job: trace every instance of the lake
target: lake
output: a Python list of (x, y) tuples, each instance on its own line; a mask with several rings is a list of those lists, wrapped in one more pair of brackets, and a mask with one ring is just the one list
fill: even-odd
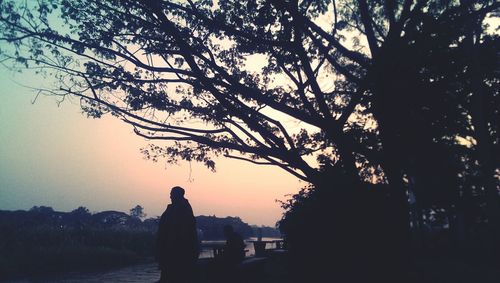
[[(225, 243), (225, 240), (219, 240), (215, 241), (202, 241), (202, 245), (199, 258), (201, 259), (206, 258), (212, 258), (214, 257), (213, 250), (212, 246), (218, 246), (222, 247)], [(256, 237), (252, 237), (244, 240), (246, 246), (245, 249), (247, 250), (246, 255), (248, 257), (253, 256), (255, 255), (255, 251), (254, 246), (252, 241), (256, 241), (257, 239)], [(263, 242), (264, 241), (270, 241), (281, 240), (281, 238), (262, 237)], [(266, 246), (267, 249), (271, 249), (276, 247), (275, 244), (268, 243)]]

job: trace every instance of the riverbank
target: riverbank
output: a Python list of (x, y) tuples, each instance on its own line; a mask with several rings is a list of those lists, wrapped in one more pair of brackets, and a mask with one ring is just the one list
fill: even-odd
[(104, 248), (94, 249), (72, 249), (46, 250), (40, 250), (33, 254), (3, 257), (3, 254), (0, 258), (0, 282), (52, 282), (61, 278), (70, 277), (76, 274), (99, 274), (122, 268), (144, 264), (152, 264), (154, 261), (153, 257), (139, 256), (133, 253), (127, 251), (113, 250)]
[(86, 271), (70, 272), (62, 274), (45, 275), (45, 276), (33, 278), (3, 281), (1, 282), (18, 283), (36, 283), (40, 282), (65, 283), (91, 283), (114, 282), (141, 283), (147, 283), (156, 282), (159, 278), (159, 271), (155, 263), (150, 262), (150, 263), (135, 264), (130, 266), (121, 267), (106, 271)]

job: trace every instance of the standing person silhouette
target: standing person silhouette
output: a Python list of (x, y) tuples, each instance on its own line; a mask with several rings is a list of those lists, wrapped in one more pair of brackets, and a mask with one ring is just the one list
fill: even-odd
[(193, 273), (198, 255), (198, 243), (196, 225), (196, 221), (190, 204), (184, 197), (185, 192), (183, 188), (177, 186), (172, 188), (170, 193), (171, 203), (167, 207), (160, 219), (158, 231), (157, 244), (157, 259), (161, 272), (160, 283), (170, 283), (189, 282)]

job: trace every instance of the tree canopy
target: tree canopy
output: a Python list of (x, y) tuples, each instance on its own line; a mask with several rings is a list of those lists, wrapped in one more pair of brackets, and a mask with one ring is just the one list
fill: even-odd
[[(383, 148), (401, 148), (407, 152), (414, 139), (421, 129), (455, 117), (441, 111), (455, 95), (442, 95), (457, 89), (446, 89), (460, 79), (461, 61), (443, 61), (464, 56), (461, 47), (470, 21), (480, 26), (485, 17), (499, 6), (495, 1), (230, 1), (135, 1), (129, 0), (111, 1), (46, 0), (42, 1), (2, 1), (0, 5), (1, 40), (9, 43), (2, 51), (3, 60), (11, 59), (21, 65), (56, 79), (55, 88), (43, 89), (44, 93), (64, 97), (77, 97), (88, 116), (95, 117), (110, 113), (133, 126), (136, 134), (151, 140), (169, 141), (166, 146), (157, 143), (142, 151), (153, 160), (164, 156), (170, 163), (180, 159), (201, 161), (210, 168), (215, 169), (210, 153), (246, 160), (254, 163), (275, 165), (308, 182), (317, 183), (325, 171), (340, 168), (370, 182), (384, 182), (388, 169), (382, 162)], [(453, 140), (457, 132), (452, 130), (438, 135)], [(492, 42), (497, 40), (481, 32), (481, 42)]]

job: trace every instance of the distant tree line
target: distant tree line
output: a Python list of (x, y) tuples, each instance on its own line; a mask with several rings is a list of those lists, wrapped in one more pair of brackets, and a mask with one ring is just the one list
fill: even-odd
[[(92, 213), (85, 207), (79, 207), (70, 212), (55, 211), (52, 207), (42, 206), (35, 206), (28, 211), (0, 211), (0, 280), (24, 276), (34, 276), (47, 273), (73, 270), (100, 269), (152, 260), (159, 217), (153, 217), (142, 220), (146, 215), (142, 206), (137, 205), (127, 213), (112, 210)], [(224, 240), (223, 226), (229, 224), (245, 238), (254, 236), (254, 231), (251, 226), (244, 222), (238, 217), (230, 217), (220, 218), (213, 216), (196, 216), (200, 240)], [(267, 226), (266, 231), (276, 230)]]
[(277, 229), (272, 227), (266, 226), (259, 226), (253, 225), (251, 226), (252, 228), (254, 233), (254, 237), (258, 237), (259, 235), (263, 237), (276, 238), (281, 238), (282, 236), (280, 230)]
[(254, 235), (253, 229), (248, 224), (244, 222), (238, 217), (233, 217), (219, 218), (215, 216), (197, 216), (196, 219), (198, 229), (201, 230), (201, 235), (203, 239), (207, 240), (224, 239), (223, 230), (224, 225), (231, 225), (236, 232), (240, 233), (243, 238), (248, 238)]
[[(159, 217), (153, 217), (142, 220), (146, 215), (142, 206), (138, 205), (131, 209), (129, 214), (122, 212), (113, 210), (91, 213), (86, 207), (80, 207), (70, 212), (64, 212), (54, 211), (53, 208), (45, 206), (34, 206), (28, 211), (0, 211), (0, 227), (6, 230), (22, 229), (24, 227), (38, 227), (42, 226), (55, 228), (68, 231), (80, 231), (100, 229), (112, 231), (118, 231), (123, 230), (137, 232), (146, 232), (155, 234), (158, 226)], [(200, 240), (219, 240), (224, 239), (223, 230), (223, 226), (230, 225), (245, 238), (256, 236), (259, 228), (263, 231), (263, 237), (279, 237), (279, 231), (272, 227), (250, 225), (244, 222), (238, 217), (226, 217), (206, 216), (196, 216), (198, 230), (200, 230)]]
[(17, 278), (22, 276), (26, 277), (77, 270), (79, 271), (104, 269), (119, 266), (147, 261), (152, 256), (155, 242), (155, 237), (150, 228), (151, 221), (142, 221), (138, 218), (116, 211), (107, 211), (91, 214), (85, 207), (80, 207), (70, 212), (59, 212), (45, 206), (37, 206), (27, 211), (0, 211), (0, 276), (0, 280)]

